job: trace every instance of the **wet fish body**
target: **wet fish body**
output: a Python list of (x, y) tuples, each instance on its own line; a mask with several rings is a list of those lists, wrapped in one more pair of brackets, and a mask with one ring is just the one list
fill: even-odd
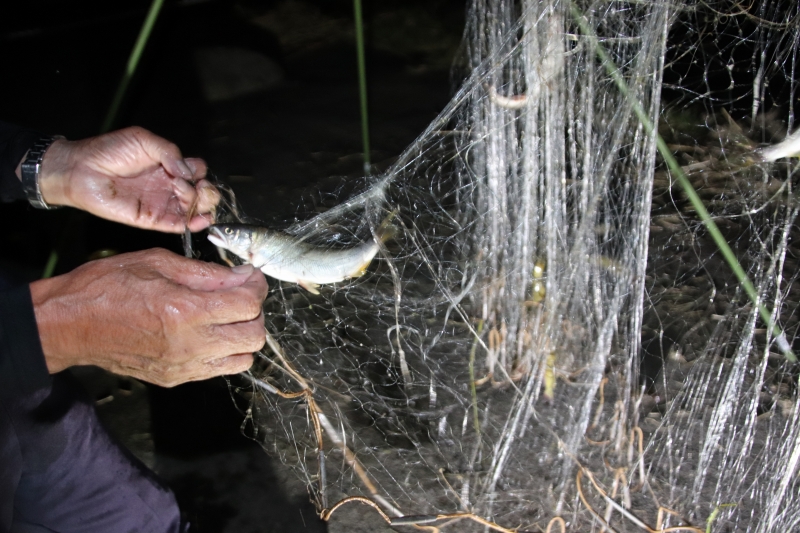
[(379, 245), (374, 239), (361, 245), (345, 249), (332, 249), (308, 244), (286, 234), (257, 226), (238, 224), (219, 224), (209, 227), (209, 240), (218, 247), (231, 252), (273, 278), (298, 284), (314, 294), (318, 294), (317, 287), (322, 284), (329, 284), (361, 276), (379, 250)]

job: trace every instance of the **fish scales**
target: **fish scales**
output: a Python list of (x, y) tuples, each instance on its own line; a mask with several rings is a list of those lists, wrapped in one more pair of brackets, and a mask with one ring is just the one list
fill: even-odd
[(362, 275), (379, 249), (379, 244), (374, 239), (366, 243), (346, 249), (333, 249), (307, 244), (285, 234), (260, 227), (240, 224), (216, 224), (209, 228), (209, 240), (217, 246), (233, 253), (245, 261), (251, 263), (267, 275), (280, 280), (296, 283), (313, 293), (317, 293), (317, 285), (334, 283)]
[(348, 249), (330, 249), (299, 242), (286, 235), (275, 232), (261, 233), (256, 240), (252, 249), (252, 263), (267, 274), (278, 279), (284, 279), (284, 274), (290, 277), (301, 278), (319, 284), (335, 283), (361, 274), (364, 267), (369, 264), (378, 251), (378, 245), (373, 241)]

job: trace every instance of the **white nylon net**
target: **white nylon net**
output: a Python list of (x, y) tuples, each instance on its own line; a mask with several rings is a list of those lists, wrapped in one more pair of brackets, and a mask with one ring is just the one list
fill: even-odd
[[(320, 288), (320, 296), (283, 282), (265, 305), (270, 343), (247, 380), (234, 381), (234, 388), (250, 401), (245, 431), (299, 472), (320, 511), (352, 496), (379, 507), (397, 530), (470, 531), (617, 530), (669, 530), (792, 531), (800, 521), (800, 497), (795, 472), (800, 456), (797, 367), (787, 361), (677, 184), (656, 153), (656, 140), (633, 110), (637, 104), (660, 130), (788, 339), (797, 335), (796, 175), (791, 161), (759, 162), (753, 151), (761, 143), (781, 140), (792, 127), (799, 6), (766, 2), (760, 4), (534, 0), (472, 0), (463, 48), (470, 73), (448, 107), (384, 175), (316, 195), (297, 212), (320, 212), (285, 230), (307, 243), (341, 249), (368, 240), (391, 212), (396, 231), (362, 278)], [(598, 46), (608, 54), (629, 89), (625, 96), (599, 57)]]

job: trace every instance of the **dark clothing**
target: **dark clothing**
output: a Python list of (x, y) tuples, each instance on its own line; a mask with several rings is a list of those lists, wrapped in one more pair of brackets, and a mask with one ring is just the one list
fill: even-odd
[[(39, 339), (29, 290), (27, 286), (12, 288), (6, 287), (0, 274), (0, 394), (21, 394), (33, 391), (48, 385), (50, 381)], [(27, 151), (41, 134), (31, 130), (24, 129), (0, 121), (0, 201), (6, 202), (26, 199), (19, 179), (15, 173), (17, 166)]]
[[(139, 461), (115, 442), (102, 426), (90, 399), (67, 371), (50, 378), (45, 362), (28, 285), (10, 287), (0, 272), (0, 533), (124, 533), (141, 532), (176, 533), (184, 530), (174, 495)], [(0, 200), (4, 202), (26, 198), (15, 172), (16, 166), (39, 134), (0, 122)]]
[(22, 128), (0, 121), (0, 201), (4, 202), (25, 199), (25, 195), (20, 180), (15, 176), (15, 171), (22, 158), (40, 135), (35, 131)]
[[(0, 415), (0, 531), (11, 533), (57, 532), (70, 533), (135, 533), (150, 532), (179, 533), (182, 529), (178, 507), (173, 495), (143, 464), (116, 443), (101, 425), (91, 401), (68, 372), (55, 375), (52, 386), (24, 396), (4, 400)], [(10, 494), (6, 491), (15, 485), (17, 490)]]
[(30, 291), (27, 284), (0, 292), (0, 395), (20, 396), (48, 386), (51, 382), (38, 334)]

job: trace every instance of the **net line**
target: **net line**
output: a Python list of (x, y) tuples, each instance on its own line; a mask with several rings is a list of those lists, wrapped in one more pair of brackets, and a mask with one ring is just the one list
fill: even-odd
[[(373, 505), (395, 529), (531, 531), (560, 526), (566, 530), (705, 530), (706, 524), (732, 531), (790, 530), (800, 518), (795, 471), (800, 457), (796, 368), (788, 364), (668, 170), (659, 167), (655, 139), (634, 115), (632, 101), (639, 104), (664, 137), (789, 340), (797, 337), (795, 170), (790, 161), (760, 162), (757, 148), (784, 137), (793, 124), (798, 8), (768, 2), (750, 9), (731, 3), (593, 2), (474, 0), (470, 7), (461, 66), (469, 74), (446, 109), (385, 174), (314, 194), (297, 212), (314, 213), (285, 229), (300, 241), (337, 250), (369, 240), (391, 213), (396, 231), (364, 276), (309, 293), (281, 282), (265, 305), (270, 345), (247, 377), (231, 385), (247, 401), (245, 431), (305, 479), (311, 499), (327, 519), (340, 502)], [(597, 55), (597, 44), (610, 56), (631, 93), (622, 95)], [(573, 11), (581, 13), (589, 32), (576, 21)], [(788, 121), (775, 117), (788, 108)]]

